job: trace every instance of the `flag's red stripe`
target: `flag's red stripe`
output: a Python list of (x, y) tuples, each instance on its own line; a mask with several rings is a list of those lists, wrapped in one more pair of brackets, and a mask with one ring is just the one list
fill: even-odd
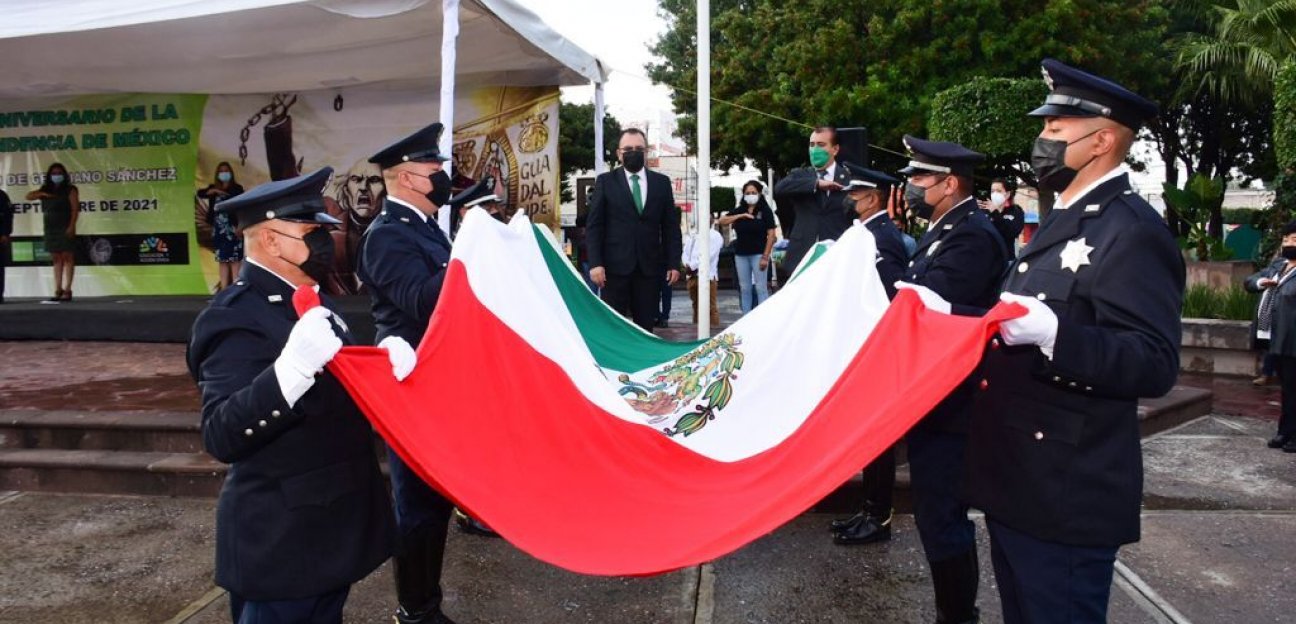
[[(541, 355), (474, 298), (461, 263), (452, 262), (436, 314), (420, 349), (420, 364), (409, 380), (396, 384), (384, 353), (374, 348), (345, 348), (332, 366), (381, 434), (430, 482), (532, 556), (576, 572), (611, 575), (640, 575), (668, 571), (718, 558), (767, 533), (814, 504), (894, 442), (976, 366), (996, 319), (953, 317), (927, 312), (910, 292), (903, 291), (839, 380), (801, 427), (780, 446), (733, 464), (712, 460), (684, 448), (651, 428), (622, 421), (591, 404), (556, 364)], [(724, 419), (767, 418), (776, 415), (721, 413)]]

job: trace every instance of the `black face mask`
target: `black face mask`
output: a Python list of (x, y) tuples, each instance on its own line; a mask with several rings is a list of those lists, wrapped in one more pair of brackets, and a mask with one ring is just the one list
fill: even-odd
[(438, 207), (445, 205), (449, 200), (451, 196), (451, 177), (443, 169), (428, 176), (432, 186), (432, 190), (425, 194), (428, 200)]
[(856, 205), (856, 201), (847, 195), (842, 197), (841, 202), (842, 207), (844, 208), (846, 213), (849, 217), (853, 217), (857, 216)]
[(925, 220), (931, 220), (935, 208), (925, 200), (925, 195), (928, 188), (920, 187), (908, 182), (905, 187), (905, 202), (908, 207), (915, 211), (916, 216)]
[(1281, 253), (1282, 257), (1288, 260), (1296, 260), (1296, 246), (1292, 246), (1284, 245), (1281, 249)]
[(626, 170), (632, 173), (636, 173), (644, 168), (645, 160), (645, 151), (626, 151), (622, 153), (623, 163)]
[(298, 237), (274, 230), (277, 234), (305, 242), (308, 248), (308, 256), (298, 267), (308, 276), (317, 283), (323, 284), (333, 267), (335, 248), (332, 237), (325, 228), (321, 227), (308, 232), (304, 237)]
[[(1036, 138), (1031, 152), (1031, 166), (1038, 180), (1047, 188), (1057, 192), (1061, 192), (1068, 188), (1080, 171), (1067, 166), (1065, 160), (1067, 150), (1070, 145), (1083, 140), (1094, 134), (1099, 130), (1097, 130), (1070, 142), (1040, 138)], [(1080, 169), (1087, 167), (1097, 157), (1095, 156), (1083, 165)]]

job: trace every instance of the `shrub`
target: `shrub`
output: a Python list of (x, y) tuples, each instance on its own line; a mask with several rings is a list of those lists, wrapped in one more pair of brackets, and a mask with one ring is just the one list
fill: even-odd
[(1241, 286), (1235, 285), (1223, 290), (1218, 290), (1199, 284), (1188, 287), (1185, 291), (1182, 316), (1186, 318), (1197, 318), (1250, 321), (1254, 319), (1259, 295), (1245, 291)]

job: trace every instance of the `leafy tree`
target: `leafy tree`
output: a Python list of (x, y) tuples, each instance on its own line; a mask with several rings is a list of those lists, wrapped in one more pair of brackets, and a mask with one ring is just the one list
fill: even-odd
[(1284, 224), (1296, 217), (1296, 61), (1287, 61), (1279, 71), (1274, 84), (1274, 97), (1276, 113), (1273, 122), (1274, 145), (1279, 172), (1274, 186), (1275, 194), (1273, 205), (1266, 213), (1266, 219), (1263, 225), (1264, 233), (1259, 258), (1270, 258), (1277, 252), (1280, 242), (1279, 233)]
[[(926, 135), (927, 112), (936, 93), (979, 77), (1036, 77), (1041, 59), (1050, 56), (1091, 67), (1138, 87), (1157, 54), (1167, 15), (1159, 0), (1077, 0), (1042, 3), (1034, 0), (816, 0), (718, 0), (712, 3), (712, 97), (776, 116), (771, 117), (723, 104), (712, 105), (712, 165), (728, 167), (751, 157), (758, 166), (783, 171), (806, 163), (807, 123), (870, 127), (873, 144), (899, 152), (902, 134)], [(694, 3), (690, 0), (658, 0), (669, 26), (652, 50), (664, 60), (647, 68), (653, 80), (673, 88), (675, 110), (682, 114), (681, 133), (693, 144), (696, 76)], [(899, 158), (883, 154), (874, 164), (888, 169)]]
[[(574, 194), (568, 179), (574, 173), (594, 169), (594, 103), (582, 104), (561, 103), (559, 111), (559, 144), (560, 198), (563, 203), (573, 201)], [(615, 166), (617, 142), (622, 127), (614, 116), (605, 113), (604, 122), (604, 147), (603, 162)]]
[(1225, 181), (1221, 178), (1212, 179), (1196, 173), (1182, 190), (1168, 183), (1163, 184), (1164, 196), (1168, 209), (1190, 228), (1189, 234), (1179, 240), (1182, 248), (1192, 250), (1197, 260), (1225, 260), (1231, 257), (1231, 250), (1225, 246), (1222, 239), (1209, 234), (1207, 225), (1212, 216), (1212, 212), (1222, 200), (1225, 192)]
[(1296, 55), (1296, 0), (1181, 0), (1180, 5), (1199, 19), (1203, 19), (1212, 26), (1204, 32), (1188, 32), (1176, 40), (1178, 66), (1184, 70), (1187, 80), (1182, 85), (1190, 91), (1207, 93), (1221, 105), (1235, 104), (1256, 105), (1269, 100), (1274, 80), (1282, 63)]

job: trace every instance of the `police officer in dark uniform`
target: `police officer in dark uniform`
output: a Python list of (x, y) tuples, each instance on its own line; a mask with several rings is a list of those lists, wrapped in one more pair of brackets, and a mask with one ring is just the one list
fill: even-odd
[[(444, 127), (436, 122), (384, 148), (368, 160), (381, 168), (387, 193), (382, 210), (368, 229), (362, 242), (357, 274), (370, 291), (378, 341), (395, 335), (416, 346), (423, 337), (441, 289), (452, 246), (435, 219), (438, 209), (451, 198), (451, 179), (442, 167), (447, 158), (440, 153), (438, 144)], [(396, 615), (398, 624), (453, 622), (441, 612), (442, 591), (440, 584), (446, 537), (453, 504), (425, 483), (389, 446), (389, 464), (399, 537), (394, 569), (398, 604)]]
[(1059, 200), (1005, 279), (1002, 298), (1026, 306), (1027, 316), (1003, 324), (982, 361), (986, 391), (977, 394), (969, 441), (969, 500), (985, 512), (1005, 622), (1104, 622), (1117, 548), (1139, 539), (1142, 474), (1137, 399), (1164, 395), (1172, 388), (1179, 369), (1180, 318), (1185, 272), (1182, 256), (1168, 227), (1154, 209), (1133, 191), (1122, 164), (1143, 122), (1155, 116), (1157, 105), (1111, 81), (1049, 59), (1041, 64), (1052, 93), (1031, 115), (1044, 118), (1044, 127), (1032, 150), (1032, 166), (1044, 186), (1060, 190)]
[[(903, 278), (908, 258), (901, 233), (887, 213), (887, 200), (893, 186), (900, 184), (899, 180), (884, 173), (848, 163), (842, 163), (850, 175), (849, 181), (844, 188), (846, 195), (842, 202), (848, 212), (873, 235), (877, 250), (876, 269), (890, 299), (895, 297), (896, 283)], [(888, 448), (862, 471), (864, 500), (861, 511), (850, 518), (835, 520), (829, 525), (834, 534), (834, 543), (841, 545), (857, 545), (886, 541), (891, 538), (891, 524), (896, 467), (893, 448)]]
[[(907, 206), (930, 224), (906, 270), (905, 282), (924, 286), (949, 301), (964, 305), (988, 307), (996, 303), (999, 283), (1010, 259), (1005, 243), (973, 196), (972, 173), (984, 156), (955, 143), (922, 140), (908, 135), (903, 138), (912, 155), (909, 166), (899, 172), (908, 177), (905, 195)], [(915, 521), (931, 568), (938, 623), (970, 622), (977, 620), (976, 598), (979, 574), (974, 525), (967, 517), (968, 506), (961, 500), (959, 486), (963, 479), (970, 401), (977, 388), (970, 379), (959, 386), (908, 433), (907, 438)]]
[[(394, 535), (391, 506), (372, 446), (372, 429), (336, 378), (322, 369), (351, 337), (328, 300), (298, 319), (291, 302), (296, 286), (320, 284), (332, 266), (333, 242), (326, 229), (339, 222), (326, 214), (321, 192), (332, 172), (328, 167), (309, 175), (264, 185), (218, 206), (235, 221), (245, 241), (246, 261), (236, 284), (218, 293), (196, 320), (187, 354), (187, 364), (202, 393), (202, 433), (206, 452), (230, 465), (219, 499), (217, 512), (216, 583), (228, 590), (234, 622), (339, 622), (350, 585), (366, 576), (391, 555)], [(413, 368), (413, 353), (406, 344), (404, 367), (396, 371), (401, 379)]]
[(451, 237), (452, 241), (457, 234), (459, 226), (469, 210), (475, 207), (479, 207), (501, 222), (505, 221), (504, 206), (499, 196), (495, 192), (495, 180), (493, 176), (488, 175), (449, 199), (449, 204), (454, 210), (454, 220)]
[(796, 226), (792, 233), (782, 266), (791, 275), (802, 259), (818, 241), (837, 240), (853, 222), (854, 215), (841, 210), (842, 190), (849, 181), (849, 172), (836, 161), (840, 148), (836, 129), (829, 126), (821, 126), (814, 129), (809, 138), (809, 154), (811, 167), (796, 169), (777, 182), (774, 188), (775, 200), (781, 205), (789, 202), (794, 210)]

